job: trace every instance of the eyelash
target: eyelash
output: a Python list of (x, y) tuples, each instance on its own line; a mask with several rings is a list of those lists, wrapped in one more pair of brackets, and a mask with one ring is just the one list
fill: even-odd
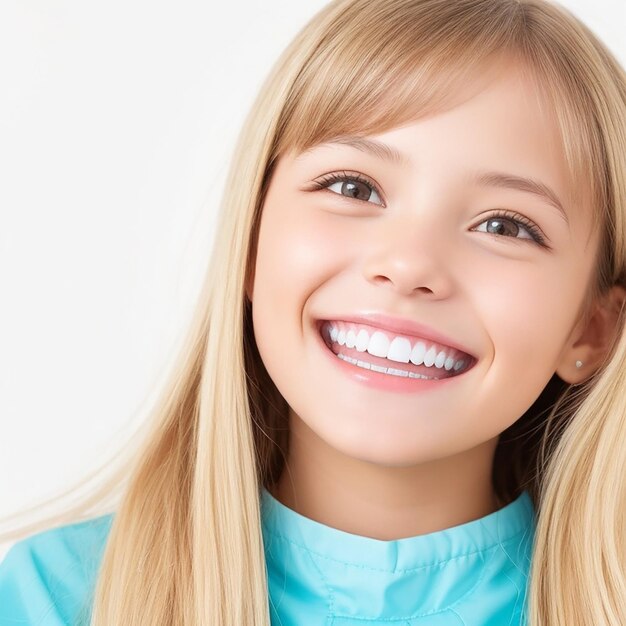
[[(512, 211), (500, 210), (486, 217), (484, 221), (500, 218), (505, 218), (524, 227), (531, 236), (533, 241), (538, 245), (544, 247), (548, 247), (542, 234), (537, 226), (524, 216)], [(359, 174), (350, 174), (344, 172), (327, 174), (314, 182), (314, 190), (324, 189), (336, 182), (356, 181), (364, 183), (377, 193), (382, 200), (382, 195), (378, 189), (377, 185), (366, 176)], [(526, 238), (512, 237), (506, 237), (510, 239), (528, 240)], [(504, 236), (496, 233), (487, 233), (499, 236)], [(350, 200), (347, 196), (341, 196)], [(358, 201), (357, 198), (351, 198)]]

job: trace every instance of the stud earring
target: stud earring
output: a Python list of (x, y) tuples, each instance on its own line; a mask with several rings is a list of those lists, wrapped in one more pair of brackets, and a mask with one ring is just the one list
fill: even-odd
[(575, 364), (577, 368), (578, 368), (582, 367), (583, 363), (581, 362), (583, 361), (577, 360)]

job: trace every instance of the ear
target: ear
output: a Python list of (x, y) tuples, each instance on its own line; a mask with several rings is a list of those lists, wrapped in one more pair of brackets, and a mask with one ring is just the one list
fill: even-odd
[[(565, 348), (559, 365), (556, 371), (557, 375), (564, 381), (571, 384), (578, 384), (586, 379), (601, 366), (608, 355), (616, 335), (620, 330), (617, 325), (620, 318), (620, 311), (624, 305), (626, 298), (626, 290), (619, 285), (615, 285), (593, 306), (593, 310), (588, 320), (581, 319), (572, 333), (568, 344)], [(582, 361), (582, 367), (576, 367), (576, 361)]]

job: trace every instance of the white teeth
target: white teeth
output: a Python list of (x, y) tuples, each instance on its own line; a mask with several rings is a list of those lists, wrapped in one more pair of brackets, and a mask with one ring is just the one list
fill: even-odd
[(359, 367), (366, 369), (370, 369), (377, 372), (403, 377), (406, 377), (418, 379), (433, 379), (437, 380), (440, 378), (426, 376), (421, 374), (417, 374), (403, 370), (382, 367), (367, 363), (359, 360), (353, 359), (340, 353), (335, 356), (337, 357)]
[(386, 357), (387, 359), (399, 362), (408, 363), (411, 352), (411, 345), (408, 339), (400, 337), (395, 337), (391, 343)]
[(435, 360), (435, 366), (438, 368), (442, 368), (445, 360), (447, 356), (445, 352), (441, 351), (437, 356)]
[[(437, 352), (437, 348), (432, 344), (427, 350), (428, 343), (418, 340), (411, 349), (411, 343), (407, 338), (396, 336), (391, 340), (383, 331), (376, 331), (371, 335), (364, 329), (360, 329), (357, 334), (354, 328), (344, 329), (327, 322), (323, 328), (323, 333), (332, 342), (360, 352), (366, 352), (374, 356), (401, 363), (409, 363), (442, 369), (458, 371), (465, 367), (467, 359), (457, 359), (447, 354), (444, 349)], [(369, 368), (369, 364), (363, 361), (358, 361), (359, 366)], [(404, 376), (403, 370), (395, 370), (402, 373), (396, 375)]]
[(357, 351), (362, 352), (366, 350), (369, 343), (369, 336), (366, 330), (361, 329), (357, 337), (356, 343), (356, 347)]
[(435, 361), (436, 355), (437, 354), (435, 349), (433, 345), (426, 353), (424, 357), (424, 365), (428, 366), (432, 366), (433, 365)]
[(379, 331), (375, 331), (370, 340), (367, 348), (367, 352), (373, 356), (381, 357), (386, 359), (390, 344), (389, 340), (385, 334)]
[(410, 360), (413, 364), (417, 365), (421, 365), (424, 360), (424, 356), (426, 352), (426, 347), (424, 343), (419, 340), (415, 345), (412, 351), (410, 356)]
[(404, 370), (395, 369), (391, 368), (387, 368), (387, 373), (390, 374), (402, 377), (408, 377), (408, 371)]

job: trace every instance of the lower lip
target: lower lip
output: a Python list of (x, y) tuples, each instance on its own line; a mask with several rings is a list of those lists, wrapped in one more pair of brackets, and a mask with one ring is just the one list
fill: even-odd
[(321, 333), (321, 322), (315, 326), (319, 342), (323, 351), (340, 371), (356, 382), (371, 388), (380, 389), (386, 391), (405, 393), (415, 393), (447, 387), (451, 382), (463, 377), (473, 367), (474, 363), (462, 373), (451, 377), (439, 379), (420, 379), (391, 375), (359, 367), (341, 359), (329, 348)]

